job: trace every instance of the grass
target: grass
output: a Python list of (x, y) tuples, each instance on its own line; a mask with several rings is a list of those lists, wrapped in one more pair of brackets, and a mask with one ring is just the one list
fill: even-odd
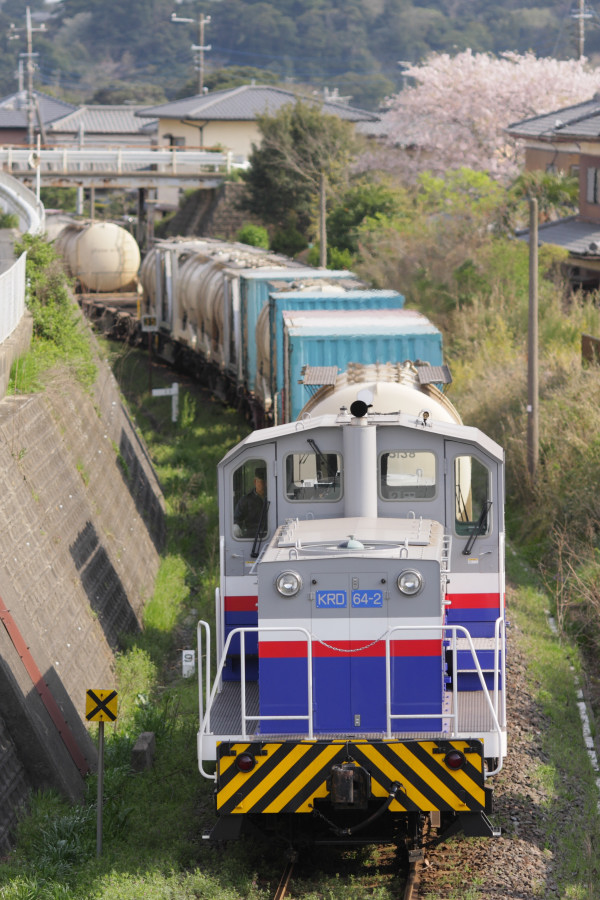
[(548, 596), (533, 586), (526, 586), (515, 593), (515, 610), (528, 663), (528, 678), (546, 725), (543, 731), (544, 759), (537, 765), (536, 778), (545, 788), (547, 799), (542, 810), (543, 826), (548, 848), (555, 852), (555, 877), (562, 887), (565, 897), (576, 899), (600, 896), (600, 874), (597, 868), (597, 851), (600, 846), (600, 819), (598, 815), (598, 790), (582, 736), (582, 729), (577, 702), (575, 676), (581, 676), (580, 658), (576, 647), (565, 638), (560, 639), (550, 630), (547, 619)]

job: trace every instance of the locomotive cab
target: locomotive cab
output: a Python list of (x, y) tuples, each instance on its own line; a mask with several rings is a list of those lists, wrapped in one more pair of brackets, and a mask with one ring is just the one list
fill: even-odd
[[(394, 385), (394, 409), (372, 390), (351, 388), (355, 399), (346, 406), (334, 393), (335, 413), (322, 406), (297, 422), (255, 432), (230, 451), (220, 465), (221, 577), (216, 599), (218, 671), (211, 691), (206, 684), (206, 710), (197, 739), (201, 771), (214, 779), (219, 838), (233, 835), (246, 816), (312, 815), (341, 837), (360, 829), (374, 817), (388, 834), (424, 815), (474, 834), (495, 834), (486, 814), (491, 811), (491, 791), (485, 783), (499, 768), (506, 749), (504, 693), (503, 471), (502, 449), (476, 429), (463, 426), (458, 417), (410, 385)], [(217, 762), (214, 776), (204, 765)]]

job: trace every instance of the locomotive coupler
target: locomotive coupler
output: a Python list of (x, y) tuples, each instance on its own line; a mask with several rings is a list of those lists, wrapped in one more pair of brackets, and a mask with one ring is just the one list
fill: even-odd
[(363, 810), (367, 809), (371, 791), (371, 778), (370, 773), (362, 767), (353, 763), (344, 763), (333, 766), (327, 784), (330, 791), (330, 801), (335, 809), (350, 809)]

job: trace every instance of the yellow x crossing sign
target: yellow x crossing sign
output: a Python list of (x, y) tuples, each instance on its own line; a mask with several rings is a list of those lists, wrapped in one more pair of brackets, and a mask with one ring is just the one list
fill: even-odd
[(115, 721), (117, 717), (118, 694), (115, 690), (89, 689), (86, 692), (86, 721), (93, 721), (102, 722), (109, 721)]

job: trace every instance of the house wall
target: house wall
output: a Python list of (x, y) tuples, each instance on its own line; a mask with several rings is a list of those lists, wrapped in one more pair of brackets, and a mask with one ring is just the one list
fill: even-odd
[(553, 167), (556, 170), (566, 174), (573, 173), (573, 169), (579, 165), (579, 153), (565, 152), (559, 151), (555, 148), (542, 149), (538, 148), (526, 148), (526, 156), (525, 167), (527, 171), (551, 171)]
[(196, 149), (200, 147), (207, 148), (219, 145), (230, 151), (236, 156), (246, 157), (251, 153), (252, 143), (260, 143), (260, 133), (257, 123), (253, 121), (217, 121), (194, 125), (175, 119), (160, 119), (158, 144), (162, 147), (170, 145), (171, 136), (185, 139), (184, 147)]

